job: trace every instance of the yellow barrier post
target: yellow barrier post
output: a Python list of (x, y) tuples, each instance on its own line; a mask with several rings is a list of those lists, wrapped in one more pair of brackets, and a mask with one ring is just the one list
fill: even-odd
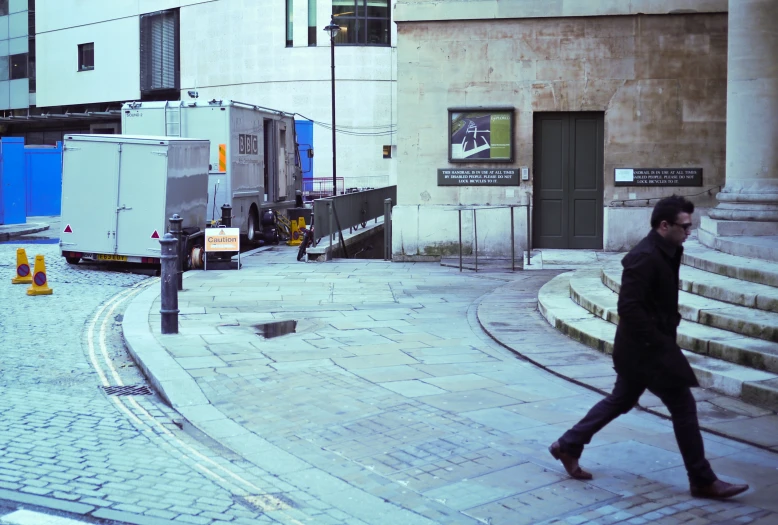
[(27, 291), (27, 295), (33, 296), (42, 295), (51, 295), (54, 291), (48, 286), (45, 265), (44, 256), (39, 254), (35, 258), (33, 278), (31, 286)]
[(24, 248), (18, 248), (17, 251), (16, 277), (12, 278), (12, 284), (29, 284), (33, 282), (32, 276), (30, 273), (30, 269), (28, 259)]
[(291, 225), (291, 239), (286, 243), (290, 246), (296, 246), (300, 245), (302, 241), (301, 239), (301, 235), (298, 224), (298, 219), (294, 219), (290, 221)]

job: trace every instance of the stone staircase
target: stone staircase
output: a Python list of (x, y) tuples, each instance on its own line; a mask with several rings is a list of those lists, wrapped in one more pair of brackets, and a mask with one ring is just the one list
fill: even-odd
[[(689, 360), (703, 388), (746, 404), (773, 412), (778, 410), (778, 263), (734, 255), (709, 248), (695, 241), (688, 241), (686, 246), (680, 280), (679, 309), (683, 319), (678, 330), (678, 342)], [(621, 279), (621, 264), (608, 263), (600, 268), (587, 268), (559, 275), (541, 288), (538, 299), (540, 311), (551, 324), (572, 338), (610, 355), (618, 321), (617, 302)], [(741, 405), (740, 411), (749, 410)]]

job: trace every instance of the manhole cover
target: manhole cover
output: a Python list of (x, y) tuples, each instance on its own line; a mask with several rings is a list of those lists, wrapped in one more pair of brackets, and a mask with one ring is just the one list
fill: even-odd
[(148, 395), (152, 395), (152, 391), (145, 385), (127, 385), (125, 386), (106, 386), (100, 387), (105, 391), (107, 395), (118, 396), (129, 396)]
[(290, 333), (294, 333), (297, 325), (297, 321), (293, 320), (287, 321), (279, 321), (254, 325), (254, 328), (259, 330), (258, 335), (268, 339), (286, 335)]

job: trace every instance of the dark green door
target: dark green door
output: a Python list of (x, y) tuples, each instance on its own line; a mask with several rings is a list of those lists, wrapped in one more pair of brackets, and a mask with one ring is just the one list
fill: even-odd
[(576, 112), (572, 113), (534, 113), (534, 153), (533, 216), (533, 248), (586, 249), (603, 249), (603, 181), (604, 113)]

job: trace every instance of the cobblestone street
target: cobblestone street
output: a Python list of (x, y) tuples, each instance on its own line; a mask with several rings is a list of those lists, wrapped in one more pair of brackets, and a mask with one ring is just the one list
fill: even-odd
[[(201, 444), (179, 428), (181, 419), (155, 396), (135, 396), (128, 402), (107, 396), (89, 354), (90, 337), (95, 348), (101, 346), (97, 333), (105, 325), (105, 349), (125, 386), (144, 384), (143, 378), (126, 354), (119, 326), (124, 306), (101, 308), (111, 298), (149, 280), (149, 276), (82, 266), (70, 266), (60, 257), (55, 244), (0, 244), (0, 271), (6, 276), (13, 276), (17, 247), (25, 247), (31, 262), (37, 252), (45, 255), (51, 296), (27, 297), (25, 285), (11, 285), (9, 277), (0, 287), (0, 347), (3, 353), (0, 395), (3, 416), (0, 420), (0, 498), (123, 522), (137, 523), (139, 515), (150, 525), (154, 518), (199, 524), (220, 522), (257, 523), (274, 521), (255, 510), (247, 499), (241, 502), (239, 496), (257, 492), (227, 481), (225, 472), (241, 474), (239, 479), (263, 484), (239, 466)], [(229, 469), (222, 473), (214, 465)]]

